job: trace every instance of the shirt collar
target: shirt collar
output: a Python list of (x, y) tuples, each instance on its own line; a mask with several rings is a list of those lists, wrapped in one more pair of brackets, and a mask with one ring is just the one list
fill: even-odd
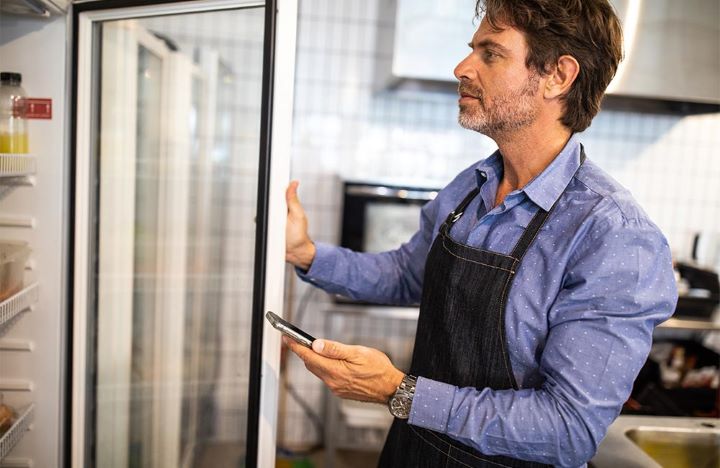
[[(520, 190), (526, 194), (533, 202), (547, 212), (563, 192), (575, 174), (580, 164), (581, 147), (577, 135), (573, 134), (561, 151), (545, 169)], [(488, 179), (502, 177), (503, 168), (502, 163), (502, 155), (497, 151), (488, 158), (480, 162), (476, 168), (476, 180), (479, 187), (483, 185)]]
[(494, 179), (498, 180), (502, 177), (503, 171), (502, 157), (497, 149), (492, 155), (478, 163), (475, 170), (476, 180), (478, 187), (481, 187), (487, 180)]

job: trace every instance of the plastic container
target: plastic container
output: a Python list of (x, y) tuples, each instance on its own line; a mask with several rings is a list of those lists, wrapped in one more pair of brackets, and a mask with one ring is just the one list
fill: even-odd
[(31, 250), (26, 242), (14, 241), (0, 241), (0, 302), (4, 300), (21, 290), (23, 286), (25, 265), (30, 254)]
[(19, 154), (24, 154), (29, 152), (28, 134), (25, 104), (26, 93), (21, 85), (22, 76), (18, 73), (10, 72), (0, 72), (0, 153)]

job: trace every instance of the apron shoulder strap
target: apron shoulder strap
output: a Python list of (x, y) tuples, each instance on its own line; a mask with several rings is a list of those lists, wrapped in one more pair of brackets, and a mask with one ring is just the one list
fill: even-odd
[(444, 222), (443, 227), (449, 230), (449, 227), (453, 224), (462, 216), (464, 212), (467, 207), (479, 192), (479, 188), (475, 186), (475, 188), (468, 193), (468, 194), (453, 211), (451, 211)]
[[(549, 216), (553, 211), (562, 195), (562, 193), (547, 212), (540, 207), (537, 212), (529, 224), (513, 249), (511, 256), (520, 261), (523, 257)], [(573, 177), (577, 174), (577, 172), (586, 160), (586, 155), (582, 143), (580, 146), (580, 163)]]

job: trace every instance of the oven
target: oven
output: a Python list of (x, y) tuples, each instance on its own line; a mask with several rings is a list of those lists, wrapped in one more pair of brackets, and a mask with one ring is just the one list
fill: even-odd
[(369, 182), (345, 181), (343, 189), (343, 200), (341, 245), (356, 251), (365, 252), (380, 252), (394, 249), (410, 239), (419, 227), (421, 208), (429, 201), (436, 197), (439, 189), (433, 188), (396, 185)]

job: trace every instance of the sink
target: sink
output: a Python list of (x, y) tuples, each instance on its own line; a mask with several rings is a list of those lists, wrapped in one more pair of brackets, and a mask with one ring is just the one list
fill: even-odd
[(720, 452), (720, 418), (645, 416), (621, 415), (611, 424), (605, 437), (601, 442), (597, 452), (589, 464), (596, 468), (720, 468), (718, 456)]
[(720, 429), (714, 428), (709, 423), (708, 427), (687, 428), (649, 427), (637, 427), (626, 431), (625, 435), (643, 451), (663, 467), (670, 468), (720, 468)]

